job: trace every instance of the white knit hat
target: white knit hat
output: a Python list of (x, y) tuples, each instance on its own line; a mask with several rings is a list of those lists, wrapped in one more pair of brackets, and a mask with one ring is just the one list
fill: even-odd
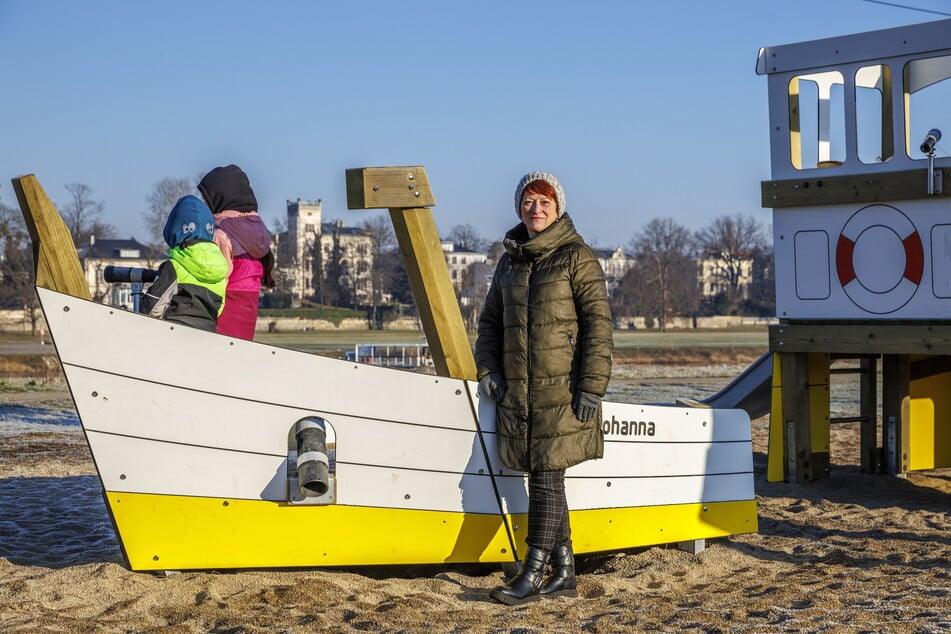
[(537, 181), (542, 181), (547, 183), (552, 186), (556, 194), (558, 207), (558, 217), (560, 218), (566, 211), (565, 193), (559, 181), (553, 174), (545, 172), (530, 172), (521, 178), (516, 188), (514, 202), (517, 217), (521, 219), (521, 200), (523, 192), (530, 183)]

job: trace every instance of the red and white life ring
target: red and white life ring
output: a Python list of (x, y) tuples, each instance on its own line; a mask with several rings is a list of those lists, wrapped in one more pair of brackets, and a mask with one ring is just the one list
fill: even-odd
[(902, 212), (892, 206), (877, 204), (862, 208), (850, 217), (841, 231), (836, 248), (836, 268), (840, 284), (848, 297), (858, 307), (872, 314), (887, 314), (897, 311), (911, 300), (921, 283), (924, 267), (924, 253), (921, 237), (912, 221)]

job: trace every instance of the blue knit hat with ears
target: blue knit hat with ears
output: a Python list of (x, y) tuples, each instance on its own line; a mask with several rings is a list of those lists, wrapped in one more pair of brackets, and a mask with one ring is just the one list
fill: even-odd
[(171, 211), (163, 232), (163, 236), (169, 247), (174, 247), (189, 239), (212, 241), (215, 225), (213, 216), (208, 206), (199, 197), (188, 195), (179, 199)]
[(558, 207), (558, 216), (559, 218), (565, 214), (566, 208), (565, 194), (563, 188), (558, 180), (553, 174), (545, 172), (531, 172), (522, 177), (516, 188), (514, 201), (517, 218), (521, 219), (521, 201), (522, 195), (526, 187), (531, 183), (537, 181), (543, 181), (552, 186), (556, 194)]

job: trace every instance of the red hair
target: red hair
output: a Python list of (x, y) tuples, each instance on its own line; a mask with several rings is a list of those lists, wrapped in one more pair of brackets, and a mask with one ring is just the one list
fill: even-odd
[(522, 193), (522, 199), (527, 193), (546, 196), (554, 202), (556, 206), (556, 211), (560, 211), (558, 208), (558, 199), (557, 194), (553, 186), (547, 182), (542, 180), (536, 180), (528, 184), (524, 189)]

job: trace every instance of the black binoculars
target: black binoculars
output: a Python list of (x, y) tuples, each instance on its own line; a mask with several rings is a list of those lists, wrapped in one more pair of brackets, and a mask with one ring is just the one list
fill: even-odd
[(111, 265), (105, 267), (103, 271), (103, 278), (106, 283), (133, 283), (137, 282), (144, 283), (151, 283), (157, 278), (158, 272), (152, 269), (131, 267), (120, 267)]

